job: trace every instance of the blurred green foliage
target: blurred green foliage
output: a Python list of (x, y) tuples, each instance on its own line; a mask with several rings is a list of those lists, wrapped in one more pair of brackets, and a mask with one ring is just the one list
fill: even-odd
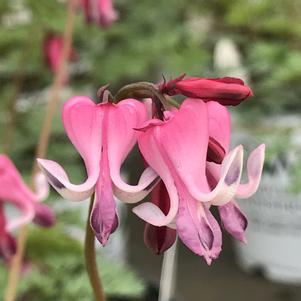
[[(53, 301), (57, 300), (72, 301), (89, 301), (93, 300), (92, 292), (90, 286), (86, 273), (83, 254), (83, 247), (80, 242), (70, 237), (70, 233), (66, 232), (65, 223), (71, 226), (84, 226), (79, 223), (78, 211), (74, 210), (68, 210), (68, 212), (62, 212), (58, 217), (58, 224), (52, 229), (43, 229), (36, 227), (31, 227), (30, 234), (27, 246), (25, 270), (24, 274), (20, 283), (19, 296), (18, 300), (27, 301)], [(145, 291), (145, 285), (141, 279), (127, 266), (123, 266), (103, 256), (99, 256), (98, 260), (103, 283), (106, 295), (111, 296), (125, 296), (135, 300), (143, 295)], [(6, 268), (0, 264), (0, 291), (3, 292), (6, 284)], [(67, 214), (69, 219), (62, 215)]]

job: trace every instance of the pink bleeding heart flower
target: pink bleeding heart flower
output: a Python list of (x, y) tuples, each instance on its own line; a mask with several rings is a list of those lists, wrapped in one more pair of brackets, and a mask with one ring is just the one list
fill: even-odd
[[(42, 174), (38, 174), (35, 180), (37, 193), (33, 193), (24, 182), (20, 174), (10, 159), (5, 154), (0, 154), (0, 253), (7, 263), (16, 251), (14, 237), (9, 233), (24, 224), (30, 223), (32, 221), (42, 226), (47, 227), (51, 226), (54, 223), (55, 219), (53, 212), (46, 206), (39, 202), (48, 196), (48, 184), (45, 178)], [(6, 203), (14, 206), (20, 210), (21, 214), (17, 217), (7, 218), (5, 217), (4, 206)]]
[[(240, 209), (234, 198), (249, 198), (256, 192), (260, 183), (263, 168), (265, 152), (265, 145), (261, 144), (255, 149), (251, 153), (247, 161), (248, 183), (239, 185), (233, 199), (228, 203), (222, 206), (218, 207), (224, 228), (235, 238), (243, 242), (246, 242), (245, 233), (247, 226), (247, 218)], [(207, 106), (209, 117), (209, 135), (219, 142), (221, 146), (225, 149), (227, 155), (229, 151), (231, 124), (230, 115), (227, 108), (215, 102), (208, 102)], [(222, 172), (221, 167), (217, 164), (208, 161), (207, 166), (207, 174), (211, 188), (214, 188), (220, 177)]]
[[(44, 58), (47, 65), (52, 72), (55, 73), (58, 71), (60, 64), (63, 48), (64, 41), (63, 40), (63, 36), (59, 34), (58, 34), (51, 33), (47, 34), (44, 40), (43, 48), (44, 52)], [(78, 59), (78, 55), (74, 49), (71, 49), (69, 54), (68, 55), (68, 59), (71, 61), (75, 61)], [(68, 82), (68, 77), (66, 76), (65, 80), (64, 78), (64, 83)]]
[(219, 255), (221, 248), (221, 229), (209, 209), (210, 205), (220, 206), (228, 203), (233, 197), (240, 181), (242, 166), (242, 147), (240, 146), (227, 154), (222, 163), (221, 176), (215, 188), (211, 190), (208, 184), (206, 172), (206, 161), (209, 136), (207, 105), (199, 99), (186, 99), (178, 110), (171, 112), (165, 112), (165, 120), (151, 119), (140, 128), (141, 134), (138, 138), (138, 143), (140, 150), (148, 165), (154, 169), (161, 178), (167, 190), (170, 201), (170, 209), (166, 215), (155, 203), (147, 202), (139, 205), (133, 209), (134, 213), (147, 222), (155, 226), (167, 226), (175, 221), (178, 235), (185, 245), (197, 254), (204, 257), (208, 264)]
[(122, 180), (120, 173), (121, 165), (137, 141), (138, 132), (133, 129), (140, 126), (147, 119), (145, 106), (137, 100), (131, 99), (126, 99), (116, 104), (108, 102), (96, 104), (89, 98), (82, 96), (72, 98), (64, 104), (62, 115), (63, 122), (67, 135), (83, 159), (87, 172), (87, 179), (84, 183), (77, 185), (70, 183), (68, 176), (62, 167), (54, 161), (38, 159), (38, 164), (50, 183), (64, 198), (76, 201), (85, 200), (95, 193), (93, 206), (90, 221), (96, 237), (102, 245), (106, 244), (110, 234), (115, 230), (118, 224), (118, 220), (113, 192), (120, 199), (129, 203), (133, 203), (143, 199), (158, 182), (158, 175), (149, 167), (144, 171), (137, 185), (129, 185)]
[(236, 78), (229, 77), (219, 78), (203, 78), (193, 77), (185, 79), (181, 76), (176, 79), (162, 84), (159, 87), (162, 92), (172, 96), (172, 95), (181, 94), (188, 97), (199, 98), (206, 102), (211, 100), (216, 101), (223, 105), (237, 105), (247, 98), (253, 96), (251, 89), (240, 79)]
[(81, 5), (83, 9), (85, 17), (87, 23), (91, 23), (94, 20), (99, 23), (102, 27), (106, 28), (110, 26), (118, 19), (118, 15), (112, 4), (112, 0), (81, 0)]
[[(176, 239), (177, 233), (176, 235), (176, 230), (169, 227), (165, 226), (158, 227), (148, 223), (146, 223), (144, 231), (144, 241), (147, 247), (148, 247), (152, 250), (157, 254), (161, 254), (171, 247), (174, 243)], [(151, 202), (156, 205), (161, 209), (164, 214), (168, 213), (170, 206), (170, 202), (168, 193), (164, 184), (161, 180), (156, 186), (151, 193)]]

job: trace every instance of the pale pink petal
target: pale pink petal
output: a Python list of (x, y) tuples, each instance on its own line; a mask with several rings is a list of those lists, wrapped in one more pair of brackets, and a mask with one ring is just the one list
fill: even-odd
[(46, 177), (45, 176), (42, 172), (38, 172), (35, 176), (34, 179), (35, 193), (38, 200), (41, 201), (45, 200), (48, 197), (49, 193), (49, 184)]
[(102, 159), (101, 164), (101, 172), (100, 177), (96, 184), (95, 191), (95, 196), (92, 210), (91, 214), (90, 219), (91, 226), (97, 239), (103, 246), (106, 244), (111, 233), (115, 231), (118, 225), (118, 218), (116, 212), (116, 206), (115, 201), (113, 196), (112, 185), (111, 181), (109, 177), (109, 170), (108, 155), (106, 147), (104, 147)]
[(217, 258), (221, 252), (222, 238), (221, 230), (218, 223), (211, 213), (209, 209), (201, 203), (194, 200), (187, 194), (182, 195), (181, 191), (178, 217), (176, 222), (178, 234), (183, 243), (191, 250), (198, 255), (203, 256), (209, 266), (211, 264), (212, 260)]
[(208, 114), (209, 132), (209, 136), (212, 137), (221, 144), (221, 146), (225, 149), (226, 153), (229, 151), (230, 138), (231, 130), (231, 123), (230, 114), (227, 108), (219, 103), (214, 101), (211, 101), (206, 104), (207, 106)]
[(35, 214), (33, 205), (29, 202), (28, 203), (26, 198), (26, 201), (15, 204), (16, 206), (21, 212), (20, 216), (12, 218), (7, 222), (6, 227), (6, 231), (10, 232), (25, 224), (30, 223), (33, 219)]
[(235, 195), (238, 198), (248, 198), (252, 196), (257, 190), (260, 183), (263, 167), (264, 163), (265, 151), (265, 146), (266, 145), (262, 144), (259, 146), (254, 150), (253, 150), (249, 156), (247, 163), (248, 183), (244, 184), (240, 184), (237, 191)]
[(226, 231), (231, 234), (234, 238), (243, 242), (246, 243), (245, 231), (247, 227), (248, 223), (246, 216), (244, 214), (234, 200), (222, 206), (219, 206), (218, 208), (222, 223)]
[(224, 159), (222, 163), (220, 173), (220, 177), (218, 182), (214, 189), (208, 194), (204, 194), (192, 189), (191, 190), (192, 195), (200, 201), (204, 201), (206, 199), (210, 199), (210, 204), (219, 206), (225, 204), (231, 200), (235, 195), (240, 182), (242, 172), (243, 164), (243, 150), (242, 146), (237, 146), (234, 150), (230, 151)]
[(139, 101), (132, 99), (127, 99), (118, 103), (118, 105), (110, 105), (108, 112), (108, 116), (109, 122), (107, 126), (108, 144), (108, 152), (111, 178), (114, 185), (114, 192), (117, 197), (124, 202), (133, 203), (137, 202), (144, 198), (158, 182), (158, 176), (152, 168), (148, 168), (144, 171), (139, 180), (138, 185), (129, 185), (122, 180), (120, 173), (121, 165), (137, 141), (137, 137), (142, 133), (134, 129), (140, 127), (146, 121), (147, 117), (146, 107)]
[(123, 182), (120, 176), (119, 180), (117, 177), (114, 178), (115, 182), (118, 186), (114, 185), (114, 195), (120, 200), (127, 203), (135, 203), (145, 198), (156, 185), (160, 179), (157, 174), (152, 168), (148, 167), (142, 173), (138, 183), (136, 186), (129, 185)]
[(37, 159), (40, 168), (47, 178), (49, 182), (58, 193), (64, 198), (73, 201), (81, 201), (86, 199), (90, 197), (94, 191), (95, 185), (97, 180), (99, 176), (99, 163), (95, 166), (95, 170), (93, 170), (86, 181), (82, 184), (77, 185), (70, 183), (69, 179), (65, 171), (60, 165), (53, 161), (41, 159)]

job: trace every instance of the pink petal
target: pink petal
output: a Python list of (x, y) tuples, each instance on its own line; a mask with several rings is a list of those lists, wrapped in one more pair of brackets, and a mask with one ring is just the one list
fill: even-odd
[(247, 227), (248, 223), (246, 216), (244, 214), (234, 200), (222, 206), (218, 207), (219, 212), (223, 225), (226, 231), (231, 234), (234, 238), (245, 243), (246, 243), (245, 231)]
[[(186, 99), (178, 112), (173, 115), (175, 116), (163, 125), (156, 126), (156, 132), (154, 132), (158, 141), (166, 153), (170, 166), (180, 178), (192, 196), (197, 200), (203, 202), (210, 202), (216, 205), (224, 204), (232, 199), (239, 184), (242, 169), (243, 157), (242, 147), (240, 146), (235, 149), (228, 154), (223, 161), (221, 168), (221, 174), (220, 179), (213, 191), (210, 191), (207, 180), (206, 171), (206, 166), (207, 148), (209, 139), (207, 122), (208, 117), (206, 104), (200, 100), (190, 99)], [(149, 165), (155, 169), (151, 163)], [(141, 154), (145, 155), (143, 150)], [(163, 176), (157, 172), (161, 177)]]
[(198, 255), (203, 256), (209, 266), (214, 258), (215, 260), (221, 251), (222, 237), (220, 227), (208, 208), (201, 203), (194, 200), (190, 196), (182, 191), (180, 198), (179, 212), (176, 220), (178, 234), (183, 243), (191, 250)]
[(148, 202), (139, 205), (133, 208), (133, 212), (137, 215), (142, 219), (151, 224), (155, 226), (163, 226), (167, 225), (173, 221), (177, 213), (178, 207), (178, 196), (176, 187), (173, 179), (169, 169), (165, 161), (162, 156), (161, 151), (159, 147), (157, 139), (157, 135), (160, 130), (161, 126), (151, 126), (149, 129), (142, 133), (138, 138), (138, 142), (140, 150), (143, 156), (146, 161), (155, 171), (161, 178), (168, 192), (170, 201), (170, 209), (167, 215), (155, 204)]
[(65, 103), (63, 110), (62, 117), (65, 129), (69, 138), (82, 157), (86, 167), (88, 178), (83, 184), (77, 185), (70, 183), (68, 176), (61, 166), (54, 161), (38, 159), (38, 164), (50, 183), (64, 198), (76, 201), (80, 201), (86, 199), (93, 193), (95, 184), (99, 175), (99, 164), (101, 155), (102, 143), (102, 128), (101, 126), (105, 109), (101, 106), (97, 105), (87, 97), (78, 96), (72, 98)]
[(48, 197), (49, 193), (49, 184), (46, 177), (45, 176), (42, 172), (38, 172), (35, 176), (34, 179), (35, 193), (38, 200), (41, 201), (45, 200)]
[(113, 196), (112, 185), (111, 181), (109, 177), (109, 171), (108, 154), (105, 146), (103, 150), (103, 155), (101, 163), (101, 172), (100, 177), (96, 184), (95, 191), (95, 195), (94, 202), (91, 214), (90, 219), (91, 226), (94, 232), (96, 237), (100, 243), (104, 246), (106, 244), (111, 233), (115, 231), (118, 225), (118, 218), (116, 212), (116, 206), (115, 201)]
[(209, 135), (222, 145), (223, 148), (225, 149), (226, 153), (229, 151), (230, 138), (231, 128), (231, 123), (230, 114), (227, 108), (224, 106), (216, 102), (212, 101), (211, 101), (206, 104), (207, 106), (208, 113), (209, 131)]
[(249, 156), (247, 163), (248, 183), (239, 185), (238, 189), (235, 195), (238, 198), (248, 198), (252, 196), (257, 190), (260, 183), (263, 167), (264, 163), (265, 151), (265, 146), (266, 145), (262, 144), (259, 146), (254, 150), (253, 150)]
[(6, 201), (11, 203), (15, 206), (21, 211), (21, 215), (9, 221), (6, 226), (7, 231), (10, 231), (18, 227), (23, 224), (30, 222), (34, 216), (34, 209), (32, 205), (32, 201), (36, 200), (36, 197), (30, 189), (26, 185), (22, 179), (18, 171), (10, 159), (6, 155), (0, 154), (0, 202)]
[(105, 27), (105, 28), (110, 26), (118, 19), (118, 15), (112, 4), (112, 0), (97, 0), (98, 7), (99, 13), (99, 21), (102, 26)]
[(122, 201), (130, 203), (134, 203), (144, 198), (158, 182), (158, 176), (153, 169), (148, 168), (144, 171), (139, 180), (138, 185), (129, 185), (122, 180), (120, 173), (121, 165), (137, 141), (137, 137), (142, 133), (133, 129), (140, 127), (146, 121), (147, 117), (146, 107), (139, 101), (132, 99), (127, 99), (118, 103), (118, 105), (111, 105), (108, 111), (108, 117), (110, 121), (107, 126), (108, 134), (108, 153), (111, 178), (114, 185), (114, 193)]
[(49, 182), (53, 187), (63, 198), (74, 201), (81, 201), (86, 199), (90, 197), (94, 191), (96, 182), (99, 176), (98, 163), (95, 167), (95, 171), (89, 175), (87, 180), (82, 184), (77, 185), (70, 183), (69, 179), (65, 171), (60, 165), (53, 161), (41, 159), (37, 159), (40, 168), (47, 178)]
[(92, 100), (87, 97), (82, 96), (78, 96), (72, 98), (65, 103), (63, 108), (62, 117), (63, 122), (67, 135), (84, 160), (87, 170), (88, 175), (94, 172), (95, 168), (99, 168), (98, 166), (100, 161), (102, 142), (102, 128), (101, 126), (104, 114), (103, 105), (96, 105)]

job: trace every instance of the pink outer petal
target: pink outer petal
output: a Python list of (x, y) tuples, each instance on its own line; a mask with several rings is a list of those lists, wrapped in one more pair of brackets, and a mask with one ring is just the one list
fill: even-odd
[(156, 135), (157, 139), (164, 149), (171, 164), (192, 196), (197, 200), (201, 202), (210, 202), (215, 205), (225, 204), (232, 199), (240, 181), (243, 161), (243, 152), (241, 146), (237, 147), (226, 156), (222, 163), (220, 180), (214, 190), (210, 191), (207, 180), (206, 171), (206, 164), (207, 148), (209, 139), (207, 123), (208, 119), (207, 108), (206, 104), (200, 100), (190, 99), (186, 99), (178, 112), (173, 115), (175, 116), (163, 125), (155, 127), (157, 130)]
[(263, 167), (264, 163), (265, 151), (265, 145), (261, 144), (254, 150), (253, 150), (249, 156), (247, 163), (248, 181), (248, 183), (239, 185), (238, 189), (235, 195), (238, 198), (248, 198), (252, 196), (257, 190), (260, 183)]
[(142, 125), (147, 120), (147, 114), (146, 107), (139, 101), (132, 99), (127, 99), (118, 103), (118, 105), (110, 105), (108, 112), (108, 117), (110, 121), (108, 124), (108, 153), (111, 178), (114, 185), (114, 194), (121, 200), (128, 203), (134, 203), (139, 201), (145, 197), (158, 182), (158, 176), (152, 168), (148, 168), (144, 171), (139, 180), (138, 185), (129, 185), (122, 180), (120, 173), (121, 165), (137, 141), (137, 137), (141, 134), (139, 131), (134, 130)]
[(34, 178), (35, 193), (38, 201), (42, 201), (46, 199), (48, 197), (49, 193), (49, 184), (46, 177), (45, 176), (42, 172), (38, 172)]
[(231, 128), (231, 123), (230, 114), (227, 108), (224, 106), (214, 101), (211, 101), (206, 104), (207, 105), (209, 125), (209, 136), (212, 137), (221, 144), (224, 149), (225, 149), (226, 153), (229, 151), (230, 138)]
[(62, 119), (67, 135), (84, 160), (87, 170), (88, 176), (92, 173), (99, 172), (99, 164), (101, 155), (102, 139), (102, 128), (101, 126), (105, 110), (104, 105), (97, 105), (87, 97), (82, 96), (78, 96), (72, 98), (65, 103), (63, 108)]
[(77, 185), (71, 184), (66, 173), (60, 165), (53, 161), (41, 159), (38, 159), (38, 164), (50, 183), (64, 198), (76, 201), (80, 201), (86, 199), (93, 193), (95, 185), (99, 175), (99, 164), (101, 155), (102, 143), (102, 128), (101, 126), (105, 110), (104, 105), (97, 105), (87, 97), (80, 96), (76, 97), (73, 97), (64, 104), (62, 116), (64, 126), (69, 138), (84, 160), (88, 176), (87, 180), (83, 184)]
[(166, 164), (158, 145), (159, 143), (156, 138), (158, 133), (160, 130), (160, 126), (158, 127), (152, 127), (148, 130), (141, 134), (138, 139), (139, 147), (142, 153), (144, 158), (147, 162), (157, 173), (161, 178), (164, 183), (169, 195), (170, 203), (170, 209), (166, 216), (163, 211), (156, 205), (152, 203), (148, 202), (139, 205), (133, 208), (133, 212), (137, 215), (142, 219), (151, 224), (155, 226), (165, 226), (172, 222), (177, 214), (178, 208), (178, 196), (176, 187), (173, 179), (169, 169)]
[(246, 243), (245, 231), (247, 227), (248, 223), (246, 216), (244, 214), (234, 200), (233, 200), (225, 205), (217, 207), (224, 227), (227, 232), (231, 234), (234, 238), (242, 242)]

